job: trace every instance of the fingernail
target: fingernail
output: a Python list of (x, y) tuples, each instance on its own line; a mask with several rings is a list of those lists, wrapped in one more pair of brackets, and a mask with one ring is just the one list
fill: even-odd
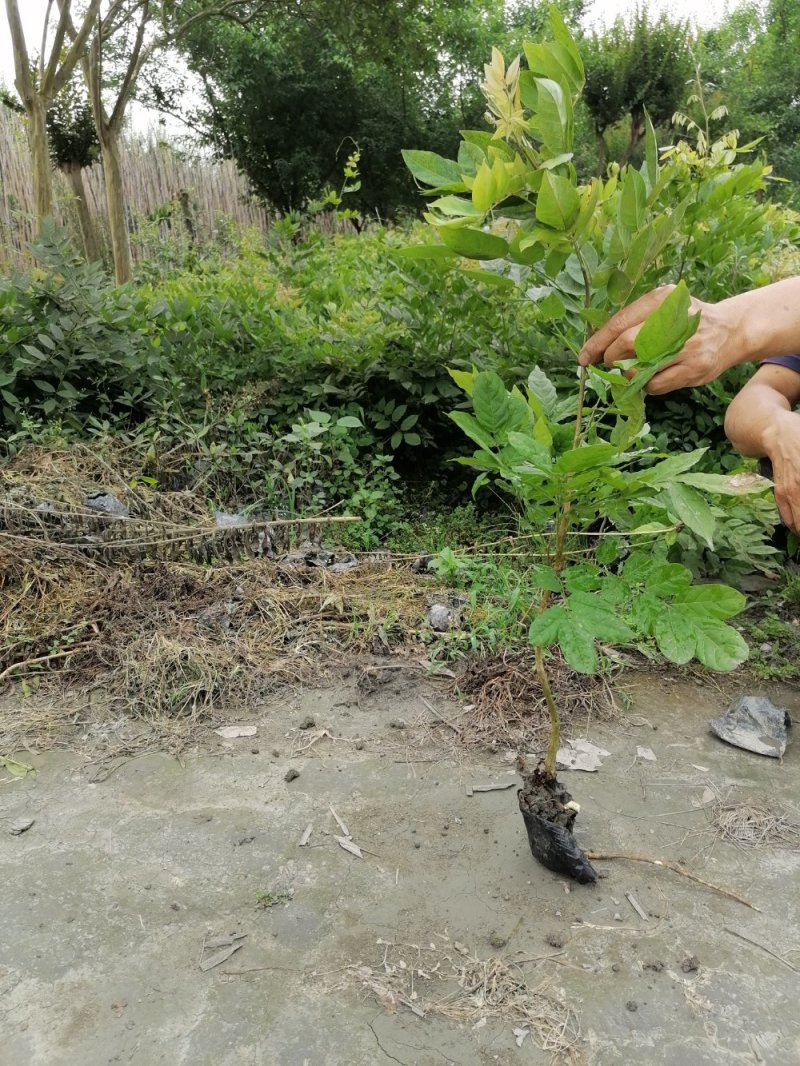
[(578, 359), (579, 365), (584, 366), (588, 365), (588, 355), (584, 352), (579, 352)]

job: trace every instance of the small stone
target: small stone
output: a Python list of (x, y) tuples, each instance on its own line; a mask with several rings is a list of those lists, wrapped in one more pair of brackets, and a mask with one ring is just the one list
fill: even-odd
[(626, 1004), (626, 1009), (631, 1012), (635, 1012), (638, 1011), (638, 1005), (636, 1001), (630, 1000)]
[(35, 818), (20, 818), (12, 824), (9, 830), (10, 835), (19, 836), (28, 831), (35, 823)]
[(565, 942), (564, 937), (557, 933), (550, 933), (545, 937), (545, 942), (550, 946), (556, 949), (563, 949)]
[(424, 618), (435, 632), (445, 632), (450, 629), (452, 612), (447, 606), (440, 604), (432, 605)]
[(492, 931), (489, 937), (489, 942), (492, 947), (498, 949), (505, 947), (508, 942), (508, 938), (496, 931)]
[(354, 746), (356, 750), (360, 751), (364, 750), (364, 741), (362, 740), (357, 740)]
[(681, 968), (684, 973), (691, 973), (696, 972), (699, 968), (699, 961), (696, 956), (690, 956), (683, 960), (681, 964)]
[(407, 722), (403, 719), (399, 718), (390, 720), (389, 727), (395, 729), (402, 730), (407, 728)]
[(761, 653), (767, 655), (771, 654), (773, 647), (771, 643), (766, 642), (760, 645), (760, 649)]
[(143, 886), (143, 887), (145, 891), (148, 891), (152, 889), (152, 883), (148, 883)]
[(259, 748), (255, 747), (257, 748), (251, 748), (251, 754), (256, 755), (260, 754), (259, 753)]
[(180, 906), (177, 902), (173, 902), (171, 905), (171, 909), (174, 911), (178, 911), (180, 910)]
[(286, 782), (292, 782), (300, 776), (300, 771), (294, 768), (290, 768), (283, 777)]
[(617, 973), (621, 972), (621, 965), (618, 963), (614, 963), (611, 967), (612, 972)]
[(623, 921), (623, 917), (622, 916), (619, 912), (615, 912), (614, 916), (614, 920), (618, 922), (622, 922)]
[(310, 715), (306, 715), (299, 723), (299, 729), (304, 730), (312, 729), (316, 726), (316, 722), (314, 717)]
[(273, 749), (271, 753), (273, 758), (279, 758), (280, 756), (280, 751), (277, 749)]
[(414, 843), (414, 847), (415, 849), (419, 849), (421, 848), (421, 844), (419, 841), (415, 841)]

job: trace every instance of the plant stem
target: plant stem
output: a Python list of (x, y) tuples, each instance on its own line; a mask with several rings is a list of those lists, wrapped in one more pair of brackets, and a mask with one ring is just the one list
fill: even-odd
[(543, 652), (541, 647), (535, 647), (535, 660), (537, 675), (547, 706), (551, 725), (548, 749), (545, 759), (545, 773), (547, 778), (554, 779), (556, 775), (556, 759), (558, 750), (560, 746), (560, 717), (554, 700), (544, 664)]

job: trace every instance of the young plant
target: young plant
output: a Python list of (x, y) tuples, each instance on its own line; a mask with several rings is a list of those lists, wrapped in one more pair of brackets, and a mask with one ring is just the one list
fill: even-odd
[[(624, 370), (582, 369), (575, 395), (562, 400), (545, 372), (534, 366), (525, 386), (508, 388), (494, 371), (451, 372), (455, 381), (472, 400), (472, 413), (459, 409), (450, 416), (478, 447), (472, 457), (460, 460), (478, 471), (474, 492), (490, 479), (518, 501), (522, 523), (539, 547), (538, 600), (530, 605), (529, 637), (552, 727), (540, 780), (553, 789), (560, 736), (559, 713), (548, 678), (545, 655), (555, 644), (574, 670), (591, 674), (598, 668), (598, 645), (654, 640), (664, 657), (680, 665), (696, 659), (714, 670), (731, 670), (748, 656), (740, 633), (726, 622), (745, 606), (741, 593), (720, 584), (693, 586), (691, 571), (666, 557), (679, 528), (686, 527), (712, 548), (716, 520), (703, 492), (732, 492), (724, 476), (692, 473), (704, 450), (663, 455), (647, 448), (643, 389), (651, 377), (673, 360), (698, 327), (700, 315), (691, 315), (689, 291), (681, 281), (641, 329), (635, 341), (636, 358)], [(654, 280), (665, 248), (683, 239), (682, 222), (697, 190), (676, 201), (670, 185), (680, 179), (678, 169), (660, 166), (654, 130), (648, 120), (643, 166), (612, 167), (610, 177), (579, 186), (572, 162), (573, 114), (584, 80), (582, 57), (559, 14), (551, 13), (552, 41), (525, 44), (526, 71), (517, 59), (508, 67), (495, 49), (484, 86), (493, 132), (464, 131), (456, 162), (425, 152), (405, 152), (406, 164), (434, 198), (425, 217), (443, 241), (430, 252), (488, 261), (488, 272), (519, 282), (557, 324), (565, 348), (576, 354), (589, 331)]]

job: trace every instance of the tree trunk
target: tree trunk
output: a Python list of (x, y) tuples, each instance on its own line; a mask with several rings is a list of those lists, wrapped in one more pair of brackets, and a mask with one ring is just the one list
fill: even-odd
[(620, 166), (629, 163), (634, 153), (644, 137), (645, 129), (644, 115), (638, 111), (631, 114), (631, 122), (629, 142), (620, 161)]
[(34, 203), (35, 218), (39, 227), (46, 217), (52, 215), (53, 203), (52, 171), (46, 122), (46, 106), (40, 97), (24, 101), (28, 122), (28, 137), (33, 169)]
[(605, 178), (607, 163), (607, 147), (603, 132), (597, 132), (596, 136), (598, 159), (596, 174), (601, 178)]
[(83, 179), (83, 167), (78, 163), (70, 163), (62, 168), (71, 187), (75, 201), (84, 254), (87, 261), (95, 261), (101, 258), (94, 222), (88, 207)]
[(132, 260), (125, 206), (125, 200), (122, 175), (119, 134), (107, 125), (100, 136), (108, 215), (116, 284), (123, 284), (131, 280), (132, 273)]

